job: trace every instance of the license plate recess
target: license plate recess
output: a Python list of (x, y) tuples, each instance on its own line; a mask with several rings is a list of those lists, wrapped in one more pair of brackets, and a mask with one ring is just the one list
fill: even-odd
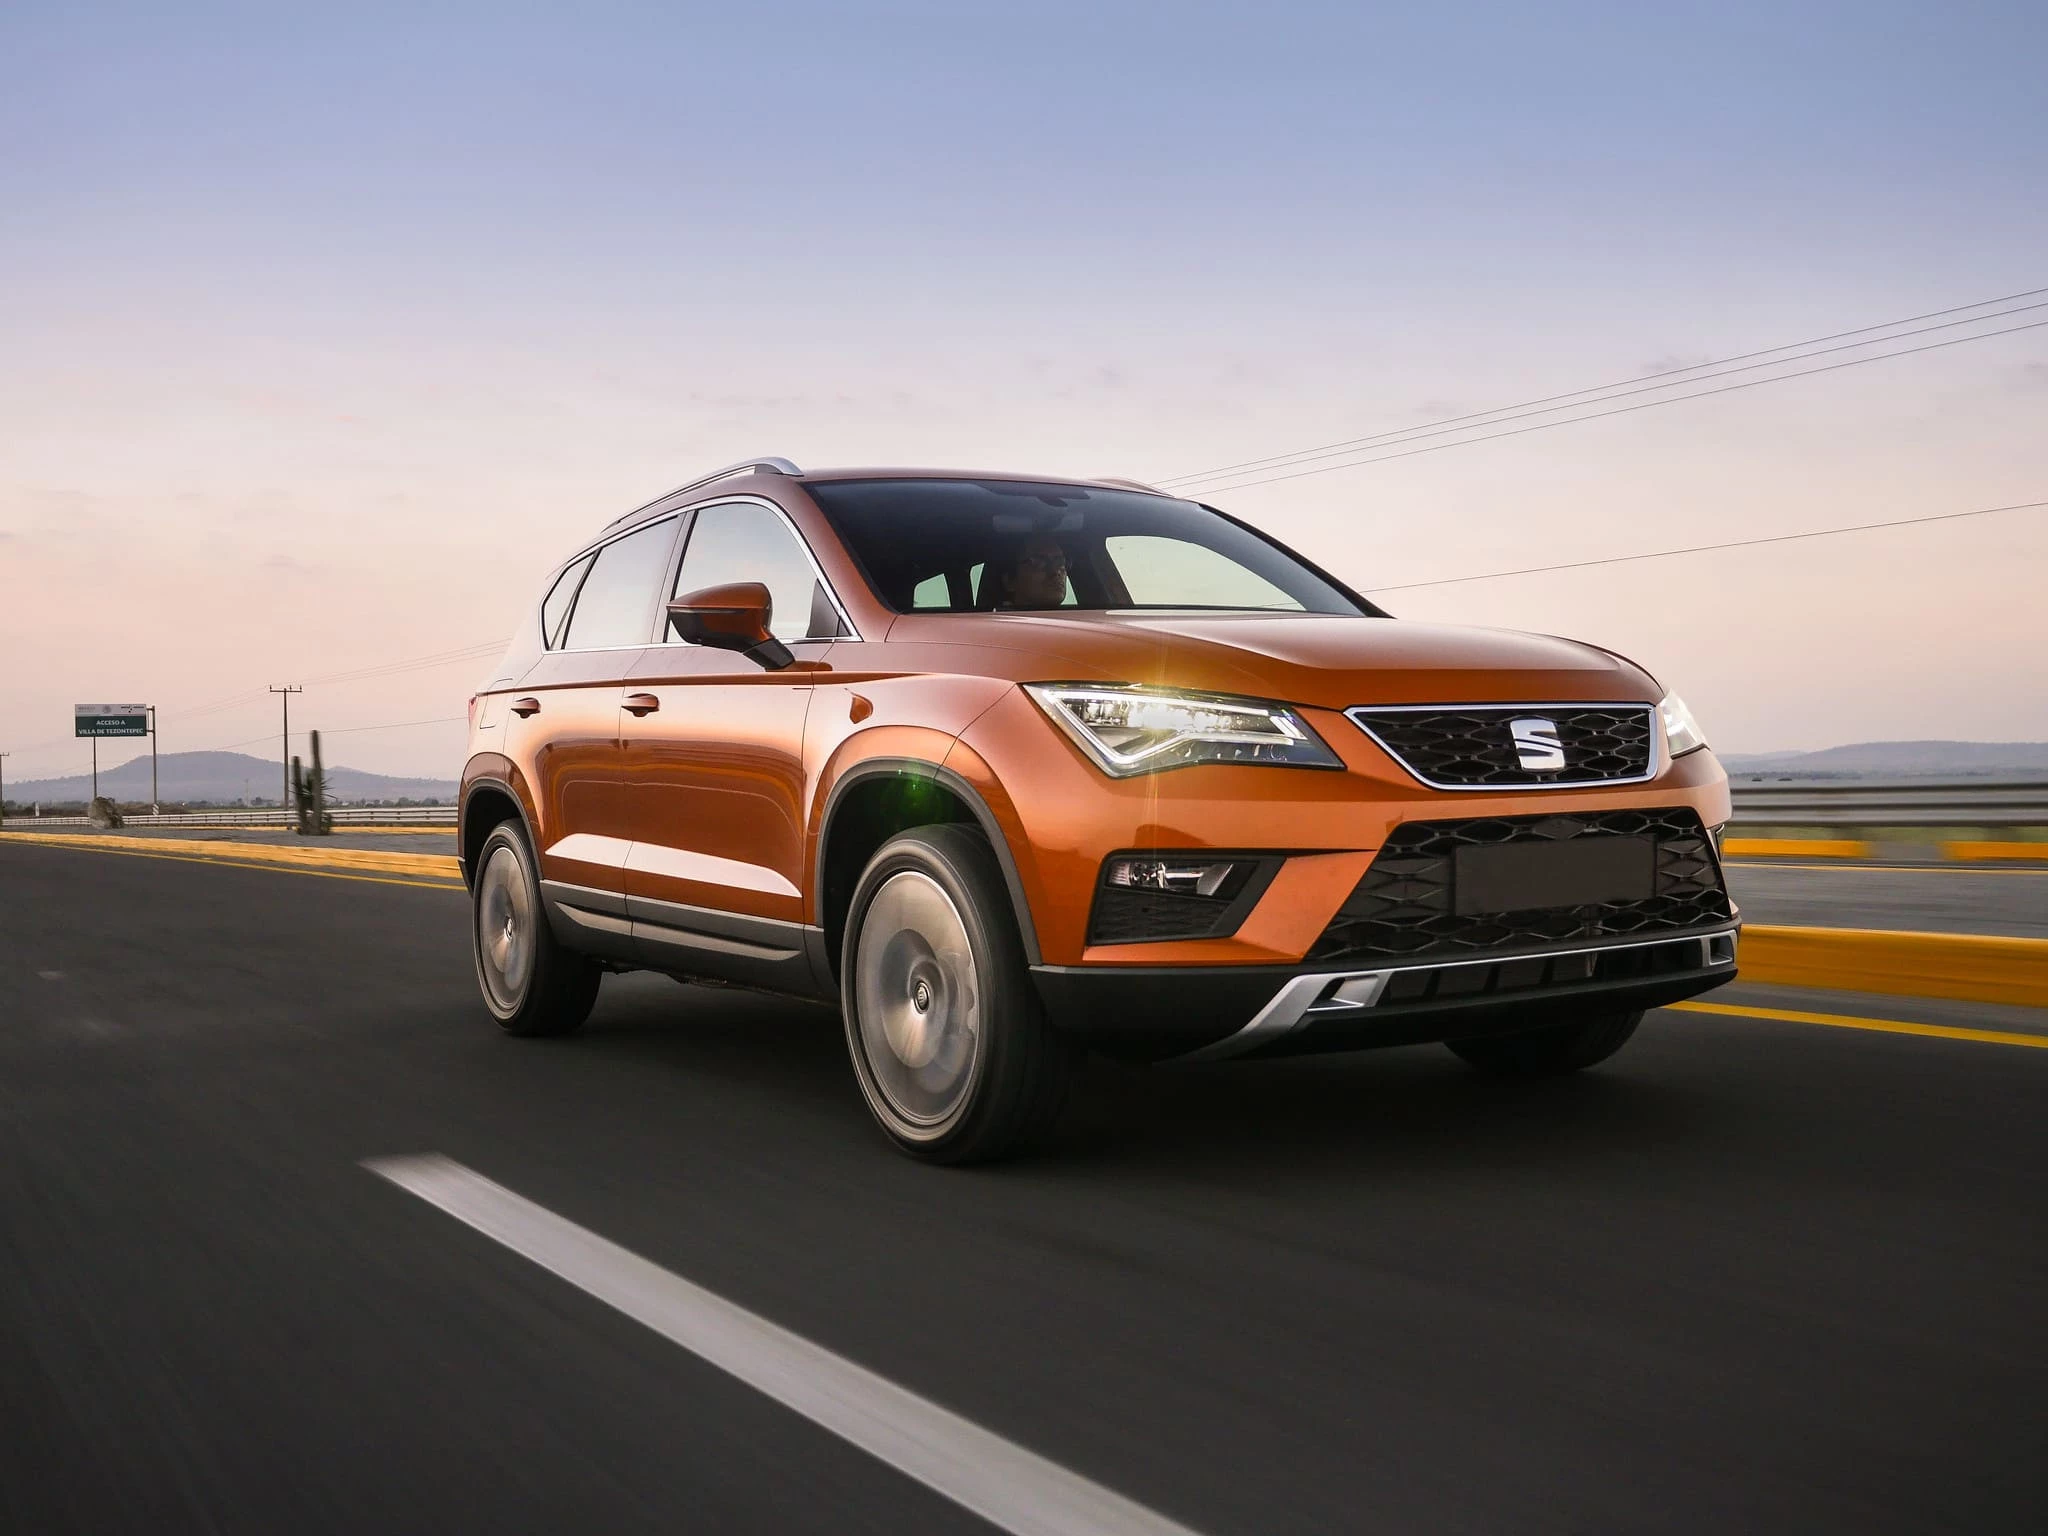
[(1653, 839), (1636, 836), (1592, 836), (1567, 840), (1460, 846), (1455, 852), (1453, 868), (1454, 911), (1461, 916), (1643, 900), (1655, 894), (1655, 845)]

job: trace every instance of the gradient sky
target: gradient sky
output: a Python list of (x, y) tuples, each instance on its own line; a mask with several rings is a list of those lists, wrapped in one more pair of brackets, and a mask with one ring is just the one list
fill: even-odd
[[(809, 464), (914, 462), (1166, 477), (2048, 284), (2048, 7), (2020, 4), (1431, 6), (1142, 4), (143, 6), (0, 6), (0, 744), (10, 782), (84, 769), (68, 724), (75, 701), (156, 702), (166, 751), (233, 746), (275, 757), (273, 682), (309, 681), (293, 720), (333, 731), (328, 760), (387, 772), (455, 772), (461, 727), (353, 728), (460, 716), (484, 661), (350, 681), (310, 681), (506, 636), (548, 566), (610, 517), (715, 464), (763, 452)], [(2048, 329), (1786, 384), (1217, 498), (1366, 588), (1475, 571), (2048, 498)], [(1390, 595), (1400, 614), (1574, 634), (1625, 651), (1683, 690), (1724, 751), (1801, 748), (1869, 738), (2048, 738), (2048, 513)]]

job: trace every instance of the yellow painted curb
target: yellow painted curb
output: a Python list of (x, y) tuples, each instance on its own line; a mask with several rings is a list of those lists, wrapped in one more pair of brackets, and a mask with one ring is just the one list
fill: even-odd
[(1666, 1006), (1678, 1010), (1942, 1039), (2048, 1049), (2048, 1035), (1929, 1024), (1913, 1021), (1902, 1021), (1698, 1001), (1684, 1001)]
[(2048, 842), (1990, 841), (1950, 841), (1943, 844), (1944, 857), (1950, 861), (1967, 862), (2013, 860), (2048, 862)]
[(1755, 983), (2041, 1007), (2048, 1007), (2048, 940), (1959, 934), (1751, 925), (1744, 928), (1738, 956), (1739, 979)]
[[(362, 825), (342, 822), (331, 829), (335, 835), (375, 834), (414, 835), (439, 835), (454, 836), (458, 829), (452, 825), (420, 824)], [(288, 834), (292, 829), (274, 823), (262, 824), (215, 823), (199, 826), (175, 829), (180, 832), (187, 831), (218, 833), (244, 831)], [(140, 825), (129, 823), (130, 833), (153, 832), (159, 830), (145, 822)]]
[(151, 857), (405, 875), (416, 878), (460, 879), (459, 866), (455, 856), (380, 850), (181, 839), (124, 837), (112, 834), (9, 833), (0, 834), (0, 848), (12, 843), (27, 843)]
[(1865, 859), (1872, 857), (1873, 845), (1867, 841), (1839, 839), (1798, 839), (1734, 838), (1724, 839), (1722, 850), (1726, 856), (1766, 856)]

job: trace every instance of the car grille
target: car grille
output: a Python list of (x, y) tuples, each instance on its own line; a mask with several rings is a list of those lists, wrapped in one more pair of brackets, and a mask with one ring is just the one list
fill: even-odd
[[(1416, 779), (1437, 788), (1554, 787), (1639, 781), (1652, 776), (1655, 736), (1654, 707), (1646, 704), (1546, 706), (1542, 705), (1473, 706), (1420, 709), (1357, 707), (1346, 713)], [(1524, 768), (1511, 723), (1526, 719), (1552, 725), (1564, 759), (1562, 767)]]
[[(1533, 816), (1408, 823), (1398, 826), (1307, 957), (1312, 962), (1453, 957), (1606, 939), (1619, 940), (1729, 921), (1733, 917), (1716, 856), (1698, 815), (1688, 808), (1610, 811), (1571, 816)], [(1653, 894), (1643, 899), (1493, 913), (1458, 913), (1455, 905), (1454, 858), (1459, 845), (1552, 841), (1601, 836), (1649, 837), (1655, 845)]]

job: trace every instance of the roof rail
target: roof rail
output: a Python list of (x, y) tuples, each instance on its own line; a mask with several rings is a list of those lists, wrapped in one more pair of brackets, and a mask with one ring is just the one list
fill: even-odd
[(767, 456), (734, 463), (680, 485), (650, 502), (614, 519), (606, 525), (607, 529), (625, 522), (656, 505), (686, 491), (718, 481), (743, 471), (756, 471), (788, 476), (799, 476), (804, 472), (787, 458)]

